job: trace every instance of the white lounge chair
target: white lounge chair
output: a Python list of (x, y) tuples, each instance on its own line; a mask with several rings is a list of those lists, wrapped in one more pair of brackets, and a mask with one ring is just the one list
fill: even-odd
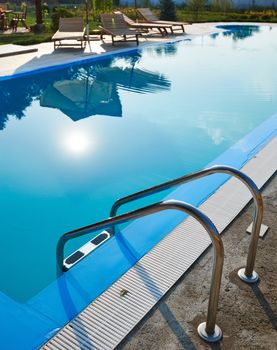
[(132, 38), (128, 41), (136, 41), (136, 42), (138, 46), (139, 42), (138, 36), (142, 34), (141, 33), (134, 29), (130, 29), (124, 20), (123, 15), (121, 14), (101, 14), (101, 20), (102, 24), (101, 29), (102, 30), (101, 39), (103, 36), (103, 34), (111, 35), (112, 41), (113, 46), (115, 42), (115, 37), (118, 36), (122, 37), (122, 38), (121, 42), (126, 40), (127, 42), (127, 38)]
[(131, 18), (124, 14), (119, 11), (115, 11), (114, 13), (116, 14), (120, 14), (123, 16), (124, 20), (126, 23), (130, 28), (134, 28), (143, 31), (147, 31), (150, 29), (157, 29), (163, 36), (168, 34), (167, 30), (168, 30), (172, 33), (173, 33), (173, 29), (172, 25), (168, 24), (153, 23), (143, 22), (138, 23), (132, 20)]
[[(85, 35), (85, 29), (84, 22), (83, 18), (71, 17), (73, 18), (60, 18), (59, 21), (59, 28), (57, 32), (53, 35), (52, 40), (53, 42), (54, 40), (54, 49), (55, 49), (62, 46), (76, 46), (76, 45), (81, 47), (82, 50), (83, 46), (83, 42), (85, 42), (86, 43), (84, 35)], [(67, 41), (76, 40), (77, 42), (76, 44), (71, 42), (69, 44), (68, 42), (64, 43), (65, 39)]]
[(168, 21), (163, 20), (159, 20), (152, 12), (149, 8), (138, 8), (137, 10), (138, 12), (145, 21), (149, 23), (150, 22), (158, 24), (165, 24), (172, 25), (173, 29), (176, 28), (181, 29), (184, 33), (185, 31), (185, 30), (184, 26), (189, 23), (184, 22)]

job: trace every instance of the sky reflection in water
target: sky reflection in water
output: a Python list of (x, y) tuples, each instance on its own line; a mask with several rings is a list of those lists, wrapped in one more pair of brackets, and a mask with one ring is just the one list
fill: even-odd
[[(276, 28), (263, 27), (259, 30), (251, 28), (195, 38), (191, 41), (148, 47), (129, 56), (124, 54), (114, 58), (92, 63), (0, 82), (0, 196), (2, 251), (0, 258), (0, 288), (3, 292), (20, 301), (28, 299), (55, 278), (55, 249), (58, 238), (65, 232), (107, 217), (113, 201), (117, 198), (203, 167), (277, 111), (277, 75), (275, 67), (277, 57)], [(86, 240), (81, 239), (68, 246), (68, 251), (76, 248)]]

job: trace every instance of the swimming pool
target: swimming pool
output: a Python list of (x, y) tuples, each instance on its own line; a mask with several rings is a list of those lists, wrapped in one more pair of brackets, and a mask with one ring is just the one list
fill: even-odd
[[(55, 311), (59, 315), (55, 321), (58, 326), (74, 315), (81, 306), (101, 292), (141, 256), (163, 237), (174, 222), (170, 217), (170, 225), (163, 223), (160, 235), (148, 233), (139, 239), (131, 237), (130, 230), (124, 238), (132, 249), (132, 256), (118, 257), (115, 246), (123, 246), (119, 239), (109, 242), (88, 258), (98, 262), (93, 269), (95, 280), (100, 281), (101, 288), (92, 296), (85, 288), (80, 294), (78, 307), (58, 312), (45, 303), (45, 293), (50, 293), (50, 299), (57, 299), (63, 284), (47, 286), (56, 279), (55, 249), (58, 238), (65, 232), (107, 217), (111, 206), (117, 198), (170, 179), (200, 169), (217, 160), (240, 167), (273, 133), (272, 126), (276, 125), (276, 117), (269, 119), (277, 110), (277, 74), (273, 67), (277, 57), (276, 28), (250, 26), (245, 28), (235, 27), (230, 31), (162, 45), (154, 45), (109, 57), (11, 78), (0, 81), (0, 149), (1, 169), (0, 180), (2, 253), (0, 259), (1, 276), (0, 289), (4, 295), (19, 303), (30, 312), (34, 310), (53, 320)], [(87, 273), (83, 266), (67, 274), (70, 282)], [(86, 242), (88, 238), (75, 241), (66, 248), (68, 254)], [(236, 159), (225, 155), (239, 143), (240, 148)], [(111, 275), (109, 267), (121, 263), (122, 269)], [(252, 131), (252, 139), (247, 144), (242, 141)], [(109, 263), (105, 265), (106, 256), (103, 251), (110, 252)], [(191, 195), (186, 191), (181, 195), (188, 201)], [(147, 222), (149, 232), (155, 227)], [(94, 270), (101, 265), (102, 271)]]

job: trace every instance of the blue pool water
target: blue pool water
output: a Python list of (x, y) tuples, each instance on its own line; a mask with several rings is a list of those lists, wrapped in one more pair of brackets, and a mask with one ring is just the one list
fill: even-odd
[[(156, 45), (99, 60), (0, 81), (0, 205), (1, 217), (0, 228), (2, 252), (0, 256), (0, 290), (14, 300), (24, 302), (35, 295), (56, 278), (55, 248), (58, 238), (65, 232), (108, 217), (112, 203), (118, 198), (153, 185), (204, 167), (257, 127), (277, 111), (277, 72), (275, 68), (277, 57), (277, 28), (251, 26), (230, 31), (164, 45)], [(67, 255), (87, 241), (89, 237), (73, 241), (67, 247)], [(165, 193), (151, 199), (161, 199)], [(149, 200), (138, 203), (146, 204)], [(125, 208), (133, 209), (134, 205)]]

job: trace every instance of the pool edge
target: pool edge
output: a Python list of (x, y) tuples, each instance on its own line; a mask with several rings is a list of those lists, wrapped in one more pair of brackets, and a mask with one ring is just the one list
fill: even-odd
[[(122, 329), (118, 328), (118, 336), (111, 335), (111, 339), (109, 348), (113, 348), (121, 342), (131, 331), (135, 326), (167, 292), (191, 266), (203, 253), (209, 247), (210, 242), (209, 238), (202, 240), (205, 235), (205, 230), (201, 230), (193, 220), (189, 219), (185, 219), (171, 232), (154, 247), (135, 265), (129, 270), (85, 309), (91, 314), (91, 327), (95, 327), (96, 316), (101, 307), (102, 298), (109, 301), (111, 312), (115, 312), (118, 319), (129, 324), (129, 329), (122, 334)], [(210, 217), (211, 217), (221, 233), (227, 228), (249, 202), (252, 198), (249, 191), (242, 185), (237, 183), (235, 179), (230, 179), (227, 183), (222, 186), (199, 207)], [(276, 164), (272, 161), (277, 154), (277, 138), (275, 137), (258, 152), (250, 161), (245, 164), (241, 170), (254, 179), (260, 189), (276, 172)], [(175, 254), (167, 262), (167, 256), (163, 255), (168, 250), (169, 256), (174, 250), (174, 243), (177, 250), (181, 247), (188, 247), (189, 251), (193, 255), (192, 259), (182, 258), (182, 255)], [(92, 332), (88, 332), (89, 341), (96, 341), (97, 346), (102, 333), (108, 334), (107, 324), (103, 323), (103, 327), (100, 327)], [(196, 246), (192, 250), (191, 241), (185, 238), (184, 231), (188, 234), (193, 231), (192, 238), (198, 243), (201, 236), (201, 245), (198, 250), (199, 255), (195, 253)], [(68, 332), (69, 326), (73, 329), (72, 333), (67, 340), (71, 337), (78, 339), (78, 329), (74, 330), (74, 325), (71, 322), (64, 329), (59, 332), (60, 342), (63, 338), (64, 332)], [(229, 193), (230, 198), (228, 212), (224, 206), (218, 206), (218, 199), (227, 198)], [(120, 297), (120, 291), (125, 287), (130, 297), (123, 301)], [(80, 323), (82, 318), (82, 311), (74, 320), (74, 324)], [(136, 323), (134, 323), (128, 313), (130, 310), (136, 319)], [(48, 342), (55, 346), (55, 337), (48, 341)], [(260, 170), (264, 170), (267, 168), (267, 171), (261, 171), (257, 174), (256, 169), (259, 165)], [(108, 320), (110, 316), (108, 309), (105, 314)], [(103, 342), (103, 346), (107, 346), (107, 341), (104, 337)], [(271, 170), (265, 166), (269, 164), (273, 164)], [(139, 287), (140, 297), (135, 294)], [(90, 321), (86, 320), (84, 325), (89, 325)], [(236, 200), (239, 193), (241, 201)], [(170, 237), (175, 234), (175, 239)], [(221, 219), (225, 216), (225, 222)], [(118, 299), (114, 300), (118, 293)], [(166, 249), (169, 244), (170, 250)], [(125, 310), (128, 314), (123, 315)], [(139, 310), (134, 308), (140, 306)], [(195, 232), (198, 234), (195, 239)], [(165, 267), (166, 263), (170, 267)], [(43, 344), (42, 349), (46, 349)], [(143, 313), (140, 308), (144, 309)], [(166, 284), (162, 283), (166, 280)], [(171, 243), (168, 242), (171, 238)]]

